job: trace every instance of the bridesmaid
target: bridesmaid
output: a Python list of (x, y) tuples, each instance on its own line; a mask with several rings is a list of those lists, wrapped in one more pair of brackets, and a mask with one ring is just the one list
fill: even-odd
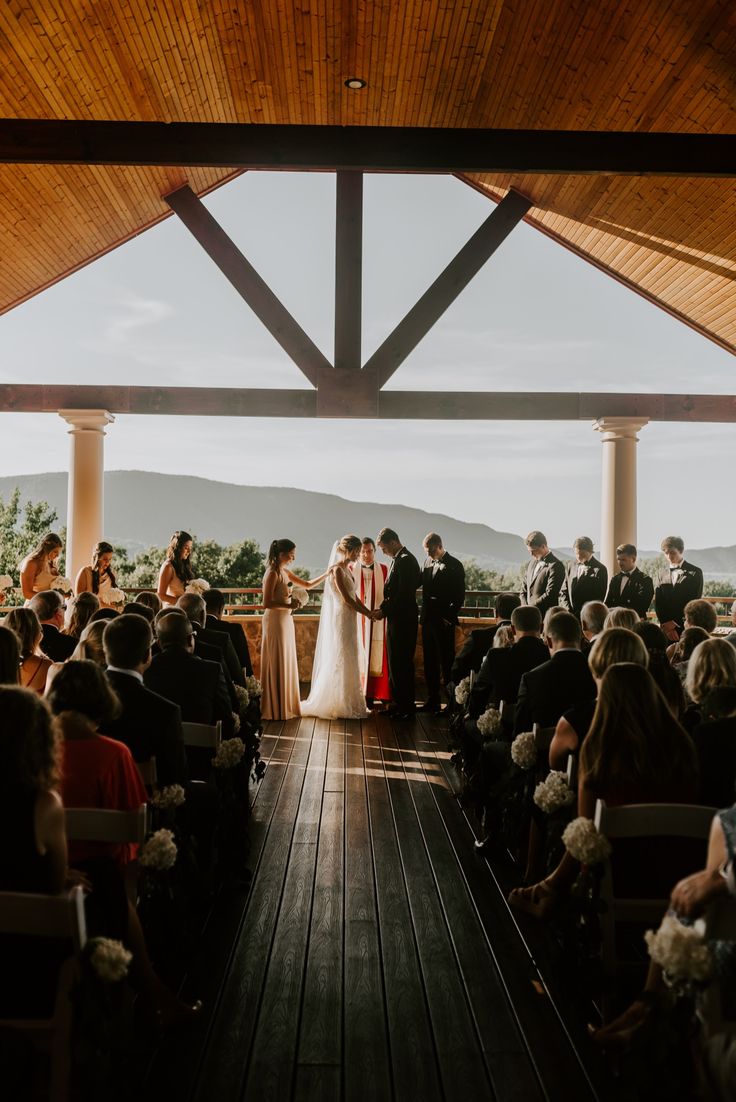
[(289, 594), (289, 583), (309, 589), (318, 584), (322, 578), (305, 581), (289, 571), (288, 566), (295, 559), (296, 546), (290, 539), (273, 540), (269, 549), (267, 567), (263, 580), (263, 606), (261, 657), (261, 678), (262, 686), (261, 709), (262, 718), (269, 720), (286, 720), (300, 716), (300, 694), (294, 622), (290, 612), (299, 605)]
[(48, 533), (23, 560), (20, 565), (20, 583), (23, 595), (26, 600), (32, 599), (35, 593), (49, 590), (55, 578), (59, 576), (58, 559), (63, 545), (60, 537), (54, 533)]
[(91, 565), (82, 567), (77, 576), (75, 583), (75, 595), (79, 596), (82, 592), (89, 592), (95, 594), (98, 598), (100, 607), (114, 607), (107, 597), (110, 591), (117, 588), (116, 580), (112, 568), (112, 562), (114, 550), (111, 544), (105, 541), (99, 541), (92, 550)]
[(173, 606), (184, 593), (187, 585), (193, 578), (193, 572), (191, 562), (193, 539), (190, 534), (182, 530), (173, 533), (167, 549), (165, 560), (160, 569), (158, 581), (157, 594), (163, 605)]

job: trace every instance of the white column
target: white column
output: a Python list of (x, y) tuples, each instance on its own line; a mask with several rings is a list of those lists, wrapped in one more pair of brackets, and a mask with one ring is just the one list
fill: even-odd
[(65, 562), (65, 573), (73, 582), (80, 568), (89, 563), (92, 548), (104, 535), (104, 446), (105, 426), (114, 421), (114, 417), (105, 410), (65, 409), (57, 412), (70, 426), (70, 459), (68, 485), (67, 536)]
[(623, 417), (604, 417), (594, 422), (594, 428), (601, 433), (603, 442), (600, 557), (611, 575), (617, 569), (615, 550), (620, 543), (629, 542), (637, 545), (637, 455), (638, 431), (648, 423), (648, 418)]

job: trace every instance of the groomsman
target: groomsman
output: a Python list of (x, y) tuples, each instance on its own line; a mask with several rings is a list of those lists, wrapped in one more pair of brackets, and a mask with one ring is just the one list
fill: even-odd
[(701, 598), (703, 590), (703, 574), (701, 569), (687, 562), (684, 557), (684, 542), (680, 537), (668, 536), (661, 542), (661, 549), (667, 561), (667, 565), (663, 568), (659, 582), (655, 589), (655, 608), (660, 625), (665, 634), (670, 641), (677, 641), (683, 629), (685, 605), (690, 601)]
[(441, 537), (433, 531), (424, 538), (423, 545), (427, 555), (422, 572), (422, 608), (421, 617), (425, 680), (427, 689), (427, 698), (422, 710), (439, 713), (441, 709), (441, 686), (443, 681), (446, 688), (452, 679), (452, 668), (455, 652), (455, 629), (465, 597), (465, 572), (462, 563), (444, 550)]
[(606, 567), (594, 557), (594, 543), (587, 535), (576, 539), (573, 545), (574, 560), (565, 565), (565, 578), (560, 591), (559, 603), (563, 609), (572, 612), (579, 620), (584, 603), (603, 601), (607, 590), (608, 574)]
[(411, 718), (415, 710), (415, 684), (414, 659), (418, 627), (418, 609), (416, 601), (416, 592), (421, 582), (421, 572), (416, 558), (404, 547), (395, 531), (385, 527), (379, 534), (377, 542), (381, 551), (393, 560), (384, 587), (384, 597), (377, 616), (387, 620), (386, 636), (390, 686), (394, 707), (391, 712), (397, 719)]
[(548, 609), (557, 605), (565, 573), (563, 564), (549, 549), (545, 535), (539, 531), (531, 531), (525, 541), (531, 557), (527, 568), (523, 587), (520, 593), (521, 605), (529, 605), (538, 608), (543, 617)]
[(617, 546), (616, 555), (619, 572), (612, 577), (604, 603), (610, 608), (619, 607), (632, 608), (637, 612), (641, 619), (645, 618), (654, 596), (654, 584), (651, 578), (636, 567), (637, 549), (631, 542)]

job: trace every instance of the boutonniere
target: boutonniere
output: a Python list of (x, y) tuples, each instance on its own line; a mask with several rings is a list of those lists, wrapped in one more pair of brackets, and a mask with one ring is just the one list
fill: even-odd
[(437, 563), (437, 568), (438, 572), (443, 570), (446, 568), (444, 563), (439, 563), (438, 565)]

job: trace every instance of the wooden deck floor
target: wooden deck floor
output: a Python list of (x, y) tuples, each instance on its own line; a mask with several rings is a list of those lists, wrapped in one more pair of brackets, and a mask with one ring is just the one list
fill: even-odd
[(596, 1097), (485, 862), (474, 855), (469, 827), (453, 793), (446, 736), (438, 720), (394, 724), (381, 717), (363, 723), (306, 719), (268, 724), (262, 751), (270, 764), (255, 801), (252, 824), (254, 880), (192, 1088), (191, 1102), (314, 1099), (382, 1100), (497, 1099), (507, 1102)]

